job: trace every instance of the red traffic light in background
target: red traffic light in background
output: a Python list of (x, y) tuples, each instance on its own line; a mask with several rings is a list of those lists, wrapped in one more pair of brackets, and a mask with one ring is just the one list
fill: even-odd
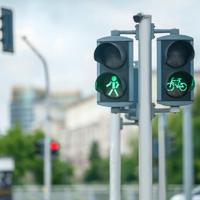
[[(51, 156), (54, 158), (58, 156), (59, 154), (60, 148), (60, 144), (55, 140), (51, 140), (50, 144), (49, 145), (50, 150), (51, 152)], [(45, 156), (44, 155), (44, 139), (40, 139), (36, 141), (35, 146), (35, 153), (41, 157)]]
[(53, 140), (50, 142), (50, 148), (52, 157), (53, 156), (57, 156), (59, 153), (60, 149), (60, 145), (57, 141)]
[(60, 148), (60, 146), (58, 142), (56, 141), (51, 141), (50, 146), (51, 151), (58, 151)]

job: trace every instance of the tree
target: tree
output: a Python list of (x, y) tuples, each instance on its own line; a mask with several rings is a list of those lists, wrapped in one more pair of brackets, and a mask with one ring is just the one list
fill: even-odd
[(60, 160), (61, 159), (56, 158), (56, 159), (52, 161), (53, 180), (51, 181), (55, 184), (71, 184), (73, 181), (74, 170), (72, 165), (68, 162)]
[(89, 168), (85, 171), (84, 177), (84, 181), (90, 183), (99, 182), (97, 183), (108, 182), (109, 167), (109, 163), (108, 159), (102, 159), (99, 150), (99, 146), (97, 142), (95, 141), (94, 141), (91, 146), (89, 158), (90, 164)]
[(89, 158), (90, 163), (91, 162), (95, 161), (99, 161), (101, 158), (99, 150), (99, 144), (95, 141), (94, 141), (91, 146), (91, 148)]
[(32, 168), (32, 164), (35, 160), (34, 151), (34, 146), (33, 144), (34, 140), (33, 136), (23, 134), (22, 129), (18, 126), (16, 124), (16, 126), (10, 129), (7, 134), (0, 137), (0, 147), (1, 145), (0, 154), (2, 156), (10, 156), (14, 158), (15, 162), (14, 181), (15, 184), (23, 184), (23, 178), (27, 170)]
[(183, 113), (181, 112), (178, 113), (169, 115), (168, 124), (168, 132), (170, 132), (174, 135), (175, 139), (175, 152), (174, 150), (173, 154), (169, 155), (167, 159), (167, 171), (168, 183), (171, 184), (181, 184), (183, 180), (182, 181), (183, 175), (182, 166), (183, 162), (182, 157), (183, 140), (182, 133), (182, 123)]
[(193, 136), (194, 154), (194, 170), (195, 174), (194, 179), (196, 180), (194, 180), (196, 184), (200, 184), (200, 158), (199, 154), (200, 150), (200, 85), (197, 89), (197, 93), (196, 93), (194, 102), (192, 107), (193, 123)]
[[(183, 155), (183, 146), (182, 127), (182, 123), (183, 113), (181, 110), (181, 112), (174, 114), (169, 114), (168, 117), (168, 127), (167, 134), (171, 133), (175, 138), (175, 150), (172, 154), (167, 157), (167, 173), (168, 183), (171, 184), (181, 184), (183, 181), (183, 159), (182, 161)], [(200, 158), (199, 154), (200, 150), (200, 136), (199, 132), (200, 128), (200, 88), (197, 88), (197, 92), (195, 95), (195, 99), (192, 105), (192, 122), (194, 149), (194, 162), (195, 176), (194, 174), (195, 180), (195, 184), (200, 184)], [(157, 125), (157, 120), (153, 120), (153, 133), (154, 137), (157, 137), (157, 129), (158, 123)]]
[(122, 165), (121, 176), (122, 183), (130, 183), (137, 182), (138, 180), (138, 139), (136, 138), (132, 138), (129, 142), (130, 153), (122, 156)]
[[(33, 183), (42, 184), (43, 182), (43, 159), (37, 156), (35, 150), (35, 144), (37, 140), (44, 137), (42, 131), (36, 131), (31, 134), (25, 134), (20, 127), (16, 125), (16, 126), (8, 130), (7, 134), (0, 136), (0, 156), (8, 156), (13, 157), (15, 161), (14, 180), (14, 184), (29, 184)], [(62, 161), (58, 159), (52, 160), (53, 168), (52, 173), (53, 171), (53, 184), (60, 184), (71, 183), (73, 176), (73, 168), (71, 164), (65, 161)]]

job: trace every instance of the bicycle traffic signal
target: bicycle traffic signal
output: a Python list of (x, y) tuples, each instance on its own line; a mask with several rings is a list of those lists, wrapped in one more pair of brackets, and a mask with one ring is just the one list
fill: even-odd
[(3, 51), (8, 52), (12, 52), (14, 51), (13, 46), (13, 15), (12, 10), (3, 8), (1, 9), (2, 15), (1, 14), (2, 25), (1, 29), (2, 33), (2, 37), (1, 42), (2, 40)]
[(181, 106), (191, 104), (193, 99), (193, 91), (195, 84), (193, 76), (194, 74), (193, 59), (194, 57), (193, 38), (188, 36), (180, 35), (168, 35), (170, 36), (165, 36), (157, 38), (157, 91), (158, 103), (165, 105), (172, 106)]
[(113, 107), (122, 107), (130, 105), (136, 100), (136, 96), (133, 91), (134, 81), (133, 56), (133, 40), (129, 38), (125, 37), (115, 36), (106, 37), (102, 38), (97, 41), (97, 48), (95, 49), (94, 56), (95, 61), (97, 61), (97, 78), (95, 83), (95, 87), (97, 91), (97, 103), (104, 106)]

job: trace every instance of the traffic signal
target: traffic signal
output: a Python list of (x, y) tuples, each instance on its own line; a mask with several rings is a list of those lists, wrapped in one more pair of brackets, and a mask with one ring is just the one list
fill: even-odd
[(133, 56), (133, 40), (129, 38), (125, 37), (117, 36), (111, 36), (102, 38), (97, 41), (97, 46), (94, 53), (94, 58), (97, 63), (97, 78), (95, 84), (95, 88), (97, 91), (97, 104), (110, 107), (124, 107), (132, 104), (136, 101), (137, 95), (134, 94), (134, 81)]
[(36, 141), (35, 144), (35, 151), (36, 155), (41, 156), (39, 157), (43, 157), (44, 153), (44, 140), (42, 139), (40, 139)]
[(59, 154), (60, 146), (58, 142), (54, 140), (53, 139), (50, 143), (51, 155), (54, 156), (58, 156)]
[[(51, 140), (50, 145), (49, 143), (50, 152), (51, 150), (51, 155), (53, 158), (58, 156), (59, 154), (60, 148), (60, 144), (55, 140)], [(43, 157), (44, 155), (44, 139), (40, 139), (36, 141), (35, 146), (35, 152), (38, 156)]]
[(157, 93), (158, 103), (165, 105), (172, 106), (181, 106), (191, 104), (193, 100), (193, 91), (195, 84), (193, 75), (194, 75), (193, 59), (194, 57), (193, 38), (188, 36), (180, 35), (168, 35), (170, 36), (165, 36), (157, 38)]
[(8, 52), (12, 52), (14, 51), (13, 46), (13, 15), (12, 10), (3, 8), (1, 10), (2, 16), (1, 14), (2, 25), (1, 29), (2, 33), (2, 37), (1, 42), (2, 40), (3, 51)]

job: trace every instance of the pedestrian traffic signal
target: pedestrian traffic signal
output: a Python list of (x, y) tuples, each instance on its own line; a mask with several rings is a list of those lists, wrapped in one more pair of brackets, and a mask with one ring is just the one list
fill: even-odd
[(97, 48), (95, 49), (94, 56), (95, 61), (97, 61), (97, 78), (95, 83), (95, 87), (97, 91), (97, 103), (104, 106), (113, 107), (124, 107), (130, 105), (137, 100), (133, 90), (134, 84), (133, 54), (133, 40), (129, 38), (125, 37), (115, 36), (111, 36), (102, 38), (97, 41)]
[(170, 36), (165, 36), (157, 38), (157, 62), (158, 60), (157, 67), (157, 91), (158, 103), (165, 105), (172, 106), (181, 106), (191, 104), (193, 99), (193, 91), (195, 84), (194, 78), (193, 77), (194, 73), (193, 60), (194, 56), (193, 39), (192, 37), (181, 35), (168, 35)]
[(2, 25), (1, 29), (2, 33), (2, 37), (1, 42), (2, 40), (3, 51), (8, 52), (12, 52), (14, 51), (13, 46), (13, 15), (12, 10), (3, 8), (1, 9), (2, 15), (1, 14)]

